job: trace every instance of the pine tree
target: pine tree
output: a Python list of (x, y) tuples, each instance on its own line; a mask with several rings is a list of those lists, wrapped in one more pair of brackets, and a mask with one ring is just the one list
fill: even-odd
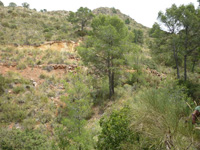
[(86, 118), (89, 114), (91, 111), (91, 106), (92, 104), (90, 96), (90, 91), (86, 84), (87, 81), (85, 76), (80, 74), (71, 74), (69, 83), (66, 83), (66, 87), (68, 95), (68, 97), (63, 97), (62, 99), (66, 104), (66, 109), (68, 116), (62, 120), (63, 128), (59, 128), (59, 136), (60, 142), (59, 144), (60, 148), (65, 149), (76, 149), (81, 150), (86, 149), (90, 149), (92, 144), (89, 132), (87, 130), (85, 127), (86, 125)]
[(93, 19), (92, 24), (92, 34), (87, 40), (84, 45), (78, 48), (78, 52), (82, 58), (82, 59), (85, 64), (86, 65), (91, 67), (95, 69), (98, 74), (103, 76), (107, 76), (109, 81), (109, 95), (110, 99), (113, 96), (114, 92), (115, 83), (116, 77), (117, 74), (120, 69), (120, 66), (124, 64), (125, 59), (124, 55), (128, 50), (131, 46), (130, 47), (131, 43), (128, 43), (128, 31), (123, 21), (119, 19), (119, 18), (115, 16), (113, 17), (102, 15), (100, 15)]

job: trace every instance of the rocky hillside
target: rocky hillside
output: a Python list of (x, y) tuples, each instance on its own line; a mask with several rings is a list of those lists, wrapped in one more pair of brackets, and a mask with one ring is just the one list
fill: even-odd
[[(77, 40), (77, 36), (74, 29), (72, 24), (67, 21), (67, 17), (70, 13), (67, 11), (54, 11), (38, 12), (38, 11), (21, 7), (1, 7), (0, 12), (0, 44), (7, 44), (30, 45), (38, 45), (47, 41), (52, 41), (73, 40)], [(101, 14), (99, 13), (110, 15), (115, 15), (119, 16), (122, 20), (123, 19), (131, 32), (133, 29), (142, 30), (146, 36), (149, 29), (143, 25), (139, 24), (132, 18), (122, 13), (118, 9), (112, 8), (101, 7), (92, 11), (96, 15)]]
[(97, 15), (100, 14), (104, 14), (113, 16), (115, 15), (119, 16), (120, 19), (124, 20), (127, 25), (128, 25), (130, 31), (132, 29), (137, 29), (137, 30), (139, 29), (145, 31), (143, 32), (147, 32), (149, 28), (146, 27), (141, 24), (137, 23), (134, 19), (127, 15), (122, 13), (119, 9), (105, 7), (101, 7), (96, 9), (95, 10), (94, 8), (93, 13)]
[(12, 8), (10, 7), (1, 7), (0, 12), (0, 44), (15, 44), (13, 43), (20, 44), (39, 44), (45, 42), (43, 41), (58, 40), (69, 39), (71, 31), (72, 31), (70, 24), (67, 22), (66, 18), (67, 12), (63, 13), (59, 12), (37, 12), (37, 11), (21, 7)]

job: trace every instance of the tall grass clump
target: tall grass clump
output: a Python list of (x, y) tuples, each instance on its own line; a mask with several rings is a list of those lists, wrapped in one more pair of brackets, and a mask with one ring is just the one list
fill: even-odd
[(199, 136), (196, 136), (200, 133), (197, 129), (194, 133), (194, 128), (192, 127), (190, 115), (192, 111), (188, 106), (188, 104), (192, 106), (192, 102), (190, 98), (186, 95), (187, 89), (182, 86), (178, 86), (176, 82), (166, 81), (158, 88), (154, 88), (146, 89), (141, 90), (134, 98), (131, 102), (132, 112), (132, 117), (133, 115), (131, 126), (134, 130), (140, 134), (140, 147), (148, 149), (195, 149), (195, 143), (197, 143)]

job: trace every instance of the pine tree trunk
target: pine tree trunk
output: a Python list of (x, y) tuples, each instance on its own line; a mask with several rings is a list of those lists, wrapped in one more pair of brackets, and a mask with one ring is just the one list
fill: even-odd
[(187, 78), (187, 55), (184, 55), (184, 79), (186, 82)]
[(109, 87), (109, 99), (111, 99), (112, 95), (112, 75), (111, 66), (110, 55), (108, 55), (107, 65), (108, 71)]
[(112, 96), (112, 79), (111, 70), (108, 71), (109, 81), (109, 100)]
[(79, 145), (79, 150), (82, 150), (81, 145)]
[(193, 61), (192, 70), (191, 70), (194, 74), (195, 63), (196, 65), (196, 60)]
[(111, 99), (111, 98), (114, 94), (114, 72), (110, 71), (109, 72), (109, 99)]
[(84, 27), (84, 23), (82, 19), (81, 26), (81, 30), (83, 33)]
[(174, 57), (176, 65), (177, 74), (177, 78), (180, 79), (179, 67), (178, 62), (177, 54), (176, 50), (175, 45), (173, 45), (173, 49)]
[(112, 95), (114, 95), (114, 72), (112, 72)]

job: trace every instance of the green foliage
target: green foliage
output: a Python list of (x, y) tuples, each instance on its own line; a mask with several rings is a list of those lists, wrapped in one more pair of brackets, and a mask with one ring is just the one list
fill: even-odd
[(16, 3), (12, 2), (10, 2), (9, 5), (9, 7), (16, 7), (17, 6)]
[(24, 92), (25, 90), (23, 86), (18, 86), (14, 88), (13, 91), (14, 94), (19, 94), (20, 92)]
[(27, 2), (23, 2), (25, 3), (22, 3), (22, 6), (25, 8), (29, 8), (30, 6)]
[(41, 79), (45, 79), (47, 76), (44, 74), (40, 74), (39, 78)]
[(51, 41), (51, 39), (53, 35), (53, 33), (49, 32), (48, 32), (44, 35), (45, 39), (45, 40), (50, 41)]
[(1, 123), (7, 123), (12, 122), (14, 121), (19, 122), (23, 121), (26, 117), (26, 115), (27, 115), (25, 110), (23, 110), (23, 108), (16, 104), (13, 104), (9, 102), (5, 103), (4, 102), (2, 98), (0, 100), (1, 100), (0, 103), (1, 104), (0, 107), (1, 112), (0, 117)]
[(4, 92), (5, 85), (6, 81), (5, 83), (5, 79), (0, 73), (0, 97)]
[(23, 63), (19, 63), (17, 66), (18, 71), (19, 70), (23, 70), (26, 69), (26, 65)]
[(125, 21), (125, 24), (130, 24), (130, 21), (128, 17)]
[(73, 13), (75, 12), (70, 12), (69, 16), (68, 17), (68, 21), (72, 23), (73, 25), (74, 23), (76, 27), (80, 29), (78, 30), (81, 30), (81, 33), (78, 34), (83, 35), (84, 35), (85, 29), (92, 19), (94, 15), (93, 14), (91, 10), (86, 7), (85, 8), (81, 7), (76, 11), (78, 12)]
[(18, 129), (9, 130), (3, 129), (1, 129), (0, 132), (0, 148), (3, 150), (22, 150), (35, 149), (40, 150), (49, 149), (50, 147), (48, 142), (47, 141), (47, 136), (43, 135), (40, 131), (34, 130), (30, 130), (22, 131)]
[(187, 94), (188, 92), (188, 96), (192, 97), (194, 101), (196, 101), (198, 104), (200, 101), (199, 102), (200, 98), (200, 90), (199, 92), (200, 87), (200, 83), (190, 80), (184, 81), (185, 80), (180, 80), (179, 83), (181, 85), (183, 85), (187, 87), (188, 89)]
[(2, 22), (2, 26), (7, 27), (9, 27), (9, 23), (7, 22)]
[(158, 23), (154, 23), (152, 27), (149, 31), (149, 36), (152, 37), (156, 38), (157, 37), (161, 37), (159, 35), (163, 32), (160, 27)]
[[(60, 12), (53, 13), (51, 12), (42, 13), (35, 11), (31, 9), (22, 9), (19, 7), (15, 7), (17, 8), (13, 9), (9, 7), (1, 7), (0, 12), (0, 17), (5, 19), (1, 20), (2, 28), (0, 35), (0, 43), (9, 44), (13, 44), (17, 43), (19, 45), (26, 44), (30, 44), (39, 45), (47, 40), (64, 40), (69, 39), (69, 34), (71, 38), (73, 35), (74, 37), (74, 31), (72, 28), (75, 26), (69, 26), (69, 22), (66, 19), (66, 15), (64, 15)], [(59, 29), (58, 25), (62, 26)], [(55, 19), (50, 19), (53, 18)], [(7, 32), (2, 32), (5, 31)]]
[(126, 107), (122, 109), (117, 111), (113, 111), (109, 118), (107, 117), (105, 117), (101, 118), (100, 123), (102, 130), (99, 136), (98, 137), (98, 141), (97, 146), (99, 150), (121, 150), (122, 148), (120, 147), (122, 144), (133, 143), (137, 136), (136, 134), (136, 137), (133, 133), (133, 131), (131, 131), (129, 127), (130, 123), (129, 114), (129, 109), (130, 108)]
[(15, 24), (11, 24), (10, 27), (12, 29), (17, 29), (17, 25)]
[(65, 97), (62, 98), (62, 101), (65, 101), (67, 108), (67, 114), (68, 114), (67, 118), (63, 118), (62, 123), (64, 127), (59, 128), (58, 131), (59, 135), (58, 136), (60, 140), (59, 139), (59, 144), (60, 148), (67, 149), (91, 149), (92, 145), (92, 140), (89, 132), (85, 128), (86, 122), (85, 118), (88, 116), (91, 111), (91, 106), (92, 104), (90, 96), (90, 91), (86, 84), (87, 82), (87, 77), (86, 79), (84, 75), (79, 74), (75, 75), (71, 74), (70, 81), (69, 83), (66, 83), (66, 88), (69, 94), (67, 98)]
[(150, 77), (146, 77), (146, 76), (140, 69), (135, 72), (133, 73), (127, 73), (124, 75), (126, 78), (126, 80), (122, 83), (131, 85), (135, 86), (135, 88), (142, 86), (147, 86), (148, 84), (147, 82), (148, 78), (150, 78)]
[(131, 44), (126, 41), (128, 33), (127, 29), (123, 21), (121, 20), (117, 17), (113, 17), (102, 15), (100, 15), (93, 19), (92, 23), (92, 27), (93, 29), (92, 34), (87, 40), (83, 46), (78, 48), (78, 52), (82, 58), (84, 64), (89, 66), (94, 69), (99, 73), (97, 74), (104, 76), (108, 76), (109, 82), (109, 89), (110, 97), (114, 94), (114, 90), (115, 82), (116, 75), (120, 68), (120, 65), (123, 65), (125, 60), (124, 55), (127, 51), (131, 49)]
[(116, 15), (117, 11), (114, 7), (110, 8), (112, 9), (112, 13), (115, 13)]
[(108, 78), (106, 77), (100, 78), (99, 77), (97, 81), (96, 78), (98, 77), (93, 77), (93, 79), (92, 84), (94, 88), (93, 89), (91, 92), (91, 95), (93, 99), (94, 105), (103, 105), (106, 99), (107, 100), (109, 97), (109, 89)]
[(3, 6), (4, 6), (4, 5), (2, 1), (0, 1), (0, 7)]
[(166, 56), (168, 57), (167, 60), (173, 60), (171, 64), (172, 64), (176, 67), (177, 71), (177, 78), (181, 79), (180, 78), (179, 68), (182, 66), (184, 67), (184, 80), (187, 80), (187, 67), (189, 63), (188, 57), (194, 56), (194, 53), (198, 55), (199, 43), (198, 39), (199, 39), (200, 34), (199, 25), (199, 15), (200, 13), (198, 7), (196, 10), (194, 5), (192, 4), (186, 5), (182, 5), (178, 7), (174, 4), (171, 6), (172, 7), (167, 9), (165, 13), (161, 12), (159, 12), (158, 17), (159, 21), (165, 26), (168, 32), (166, 32), (162, 31), (158, 24), (154, 24), (153, 28), (150, 32), (151, 36), (155, 38), (155, 43), (151, 44), (153, 45), (152, 50), (156, 52), (155, 54), (160, 56), (166, 59), (165, 55)]
[(149, 59), (145, 59), (144, 62), (145, 65), (149, 67), (148, 68), (157, 70), (157, 64), (153, 61), (155, 60)]
[(143, 31), (142, 30), (138, 30), (134, 29), (133, 32), (135, 36), (134, 42), (137, 44), (138, 44), (142, 45), (144, 42), (144, 38)]
[[(190, 115), (191, 111), (186, 103), (192, 105), (190, 98), (186, 95), (187, 90), (185, 87), (179, 86), (173, 81), (166, 81), (162, 83), (161, 87), (157, 89), (155, 88), (150, 88), (141, 90), (130, 104), (132, 112), (131, 116), (133, 116), (131, 120), (132, 120), (132, 128), (137, 130), (140, 134), (140, 144), (139, 142), (140, 147), (148, 147), (148, 149), (165, 149), (168, 145), (174, 149), (182, 149), (190, 145), (190, 139), (197, 133), (194, 133), (192, 128), (191, 123), (186, 123), (188, 119), (187, 117)], [(191, 149), (193, 149), (195, 145), (191, 145)], [(171, 143), (167, 144), (166, 141)]]

